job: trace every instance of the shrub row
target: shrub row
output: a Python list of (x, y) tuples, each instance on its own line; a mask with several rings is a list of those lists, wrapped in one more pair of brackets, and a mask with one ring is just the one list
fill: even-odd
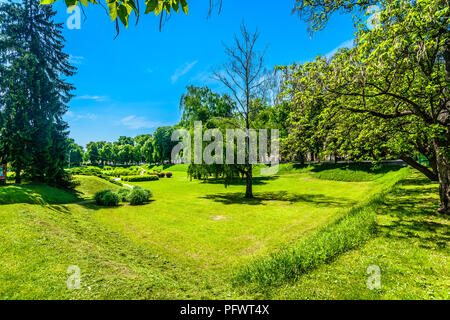
[(101, 169), (96, 167), (77, 167), (67, 170), (69, 174), (78, 175), (95, 176), (99, 178), (103, 179), (113, 184), (117, 185), (122, 186), (122, 183), (113, 179), (109, 176), (103, 173)]
[(153, 176), (158, 176), (160, 178), (165, 178), (163, 177), (171, 178), (173, 174), (170, 172), (165, 173), (161, 172), (151, 172), (153, 173), (148, 173), (148, 175)]
[(97, 205), (108, 206), (108, 207), (117, 206), (121, 202), (128, 202), (132, 205), (141, 205), (149, 201), (152, 196), (152, 191), (135, 185), (134, 189), (122, 188), (115, 192), (108, 190), (101, 191), (96, 193), (94, 197)]
[(159, 177), (155, 175), (140, 175), (136, 176), (127, 176), (121, 177), (121, 179), (122, 181), (133, 182), (154, 181), (159, 180)]
[(139, 174), (141, 170), (140, 169), (136, 167), (131, 167), (133, 168), (115, 168), (111, 170), (106, 171), (105, 174), (109, 176), (119, 177), (124, 176), (130, 176), (137, 175)]
[(86, 166), (82, 167), (75, 167), (68, 170), (68, 172), (74, 175), (90, 175), (97, 176), (102, 174), (102, 170), (100, 168), (96, 167), (89, 166)]
[(117, 181), (110, 177), (103, 174), (99, 175), (96, 176), (100, 178), (101, 178), (111, 183), (119, 186), (123, 186), (123, 184), (121, 182)]

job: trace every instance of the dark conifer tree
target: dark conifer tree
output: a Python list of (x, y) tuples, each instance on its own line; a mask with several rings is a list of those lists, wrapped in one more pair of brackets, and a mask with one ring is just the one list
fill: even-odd
[(67, 104), (72, 96), (69, 92), (75, 88), (65, 80), (75, 73), (75, 68), (70, 65), (68, 55), (63, 52), (64, 40), (62, 33), (62, 25), (53, 21), (55, 13), (50, 6), (40, 6), (37, 0), (25, 0), (21, 3), (9, 3), (0, 5), (0, 71), (2, 76), (0, 101), (3, 124), (1, 128), (0, 147), (4, 149), (8, 161), (12, 164), (15, 171), (19, 173), (23, 170), (33, 181), (62, 184), (67, 180), (63, 167), (68, 153), (68, 125), (61, 119), (67, 110)]

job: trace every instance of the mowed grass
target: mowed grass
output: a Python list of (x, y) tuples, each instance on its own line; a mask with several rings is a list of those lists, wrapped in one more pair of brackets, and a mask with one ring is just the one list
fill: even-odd
[(76, 193), (54, 188), (46, 185), (41, 185), (25, 184), (23, 185), (12, 185), (0, 186), (0, 205), (20, 203), (39, 204), (64, 204), (76, 202), (78, 200)]
[(243, 197), (244, 184), (240, 183), (224, 188), (222, 183), (192, 181), (181, 177), (149, 182), (131, 183), (153, 190), (154, 198), (150, 205), (132, 208), (125, 206), (114, 209), (101, 209), (96, 212), (96, 216), (100, 222), (140, 243), (153, 248), (178, 261), (200, 268), (230, 271), (234, 265), (242, 263), (257, 255), (261, 255), (278, 248), (311, 232), (320, 226), (335, 219), (356, 203), (370, 196), (374, 189), (374, 184), (364, 182), (351, 184), (333, 181), (326, 181), (311, 179), (307, 176), (295, 174), (270, 178), (256, 178), (254, 189), (255, 199), (248, 200)]
[[(450, 299), (450, 252), (449, 248), (450, 238), (450, 223), (449, 218), (435, 213), (438, 207), (438, 185), (429, 181), (415, 170), (409, 177), (401, 181), (392, 192), (385, 196), (376, 211), (375, 235), (361, 247), (338, 256), (335, 260), (299, 277), (296, 281), (288, 282), (278, 286), (254, 287), (253, 293), (257, 298), (274, 299)], [(370, 265), (380, 267), (380, 289), (369, 290), (367, 283), (371, 274), (367, 271)]]
[[(96, 191), (107, 189), (113, 190), (118, 187), (96, 177), (77, 177), (81, 183), (77, 194), (60, 198), (62, 201), (7, 204), (0, 206), (0, 258), (4, 263), (0, 264), (0, 299), (76, 299), (177, 299), (256, 298), (260, 297), (279, 298), (319, 298), (323, 296), (296, 292), (293, 285), (259, 288), (233, 285), (231, 281), (234, 274), (253, 260), (297, 243), (345, 215), (350, 208), (368, 199), (382, 188), (383, 182), (378, 180), (370, 182), (346, 182), (319, 180), (307, 173), (293, 172), (270, 178), (255, 179), (255, 200), (243, 199), (244, 184), (237, 183), (226, 188), (220, 183), (191, 181), (180, 172), (174, 178), (136, 184), (152, 189), (154, 196), (152, 202), (144, 206), (122, 205), (116, 208), (102, 208), (82, 200), (91, 198)], [(66, 284), (69, 276), (66, 272), (69, 265), (77, 265), (81, 271), (81, 290), (68, 290)], [(322, 291), (328, 284), (325, 280), (310, 284)], [(338, 259), (330, 265), (319, 266), (313, 273), (333, 265)], [(43, 193), (56, 193), (60, 190), (50, 189)], [(345, 297), (343, 293), (336, 291), (335, 295)], [(24, 188), (11, 185), (3, 188)], [(427, 249), (426, 254), (430, 254), (435, 249)]]

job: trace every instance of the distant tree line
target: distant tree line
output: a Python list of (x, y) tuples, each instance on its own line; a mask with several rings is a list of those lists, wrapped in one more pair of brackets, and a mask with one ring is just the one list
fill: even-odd
[[(96, 165), (129, 165), (143, 163), (153, 163), (157, 164), (171, 162), (172, 149), (178, 142), (171, 141), (172, 133), (177, 129), (182, 128), (193, 130), (195, 121), (200, 121), (204, 124), (205, 128), (217, 122), (228, 122), (239, 117), (234, 100), (228, 95), (215, 93), (208, 87), (202, 87), (188, 86), (186, 91), (180, 99), (181, 121), (176, 125), (157, 128), (153, 134), (145, 134), (134, 137), (121, 136), (117, 141), (111, 142), (101, 141), (88, 143), (85, 148), (76, 144), (73, 139), (69, 139), (70, 148), (69, 152), (71, 166), (89, 163)], [(272, 128), (282, 128), (287, 116), (287, 112), (281, 112), (280, 108), (269, 105), (261, 100), (252, 102), (252, 116), (258, 126), (266, 126)]]

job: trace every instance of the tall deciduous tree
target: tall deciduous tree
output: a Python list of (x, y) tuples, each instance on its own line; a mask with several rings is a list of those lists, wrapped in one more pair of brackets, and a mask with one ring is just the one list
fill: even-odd
[(240, 173), (246, 177), (246, 198), (253, 198), (253, 178), (252, 165), (249, 159), (249, 154), (250, 142), (249, 131), (253, 115), (257, 110), (252, 107), (252, 101), (260, 97), (262, 93), (261, 89), (264, 87), (266, 80), (265, 76), (264, 61), (265, 50), (261, 52), (257, 50), (256, 43), (259, 38), (259, 32), (249, 33), (244, 23), (241, 26), (241, 38), (235, 36), (234, 42), (234, 46), (225, 46), (225, 53), (229, 60), (224, 64), (222, 69), (214, 71), (215, 78), (221, 82), (228, 88), (236, 102), (238, 112), (243, 122), (242, 129), (246, 131), (245, 144), (246, 151), (245, 162), (245, 169), (239, 167)]
[(227, 94), (221, 95), (213, 92), (207, 87), (202, 87), (188, 86), (186, 94), (183, 94), (180, 100), (180, 109), (182, 112), (182, 117), (180, 125), (187, 128), (193, 128), (195, 121), (201, 121), (204, 123), (213, 118), (233, 118), (236, 107), (236, 103)]
[[(330, 114), (342, 114), (345, 121), (361, 129), (359, 135), (365, 134), (372, 138), (365, 141), (377, 141), (383, 146), (400, 155), (407, 161), (412, 146), (417, 146), (416, 151), (428, 154), (433, 171), (437, 174), (440, 184), (440, 212), (450, 214), (450, 102), (449, 94), (450, 78), (450, 41), (448, 28), (450, 7), (448, 0), (420, 0), (416, 1), (396, 0), (396, 1), (378, 1), (382, 9), (379, 26), (371, 31), (362, 24), (358, 27), (354, 49), (340, 51), (330, 62), (322, 61), (314, 73), (317, 79), (316, 83), (328, 101), (328, 105), (331, 109)], [(323, 3), (319, 1), (298, 1), (304, 4), (302, 10), (322, 8), (323, 20), (319, 13), (311, 17), (319, 28), (326, 20), (328, 14), (323, 12), (351, 5), (367, 6), (368, 2), (354, 1), (338, 1), (334, 3)], [(380, 139), (370, 140), (380, 133), (389, 138), (383, 144)]]

